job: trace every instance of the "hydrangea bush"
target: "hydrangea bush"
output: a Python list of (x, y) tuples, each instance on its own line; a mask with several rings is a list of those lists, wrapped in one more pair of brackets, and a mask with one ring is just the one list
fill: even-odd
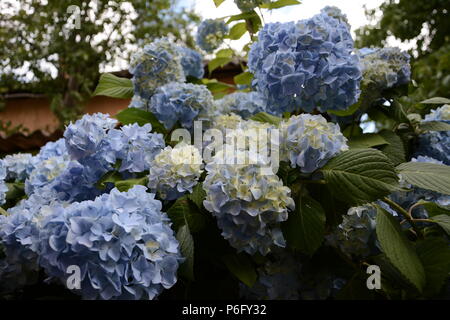
[[(188, 48), (166, 37), (149, 42), (136, 52), (130, 63), (131, 79), (115, 79), (113, 75), (102, 76), (95, 94), (131, 99), (129, 107), (112, 116), (105, 114), (88, 114), (66, 126), (62, 139), (48, 143), (36, 152), (6, 155), (0, 161), (0, 297), (18, 297), (39, 294), (88, 299), (180, 299), (192, 297), (230, 299), (350, 299), (356, 296), (371, 299), (448, 299), (450, 184), (450, 99), (440, 97), (414, 102), (407, 95), (411, 77), (410, 55), (397, 48), (355, 48), (346, 15), (337, 7), (326, 7), (301, 21), (264, 23), (260, 12), (294, 4), (298, 1), (234, 0), (242, 15), (203, 21), (196, 30), (197, 48)], [(205, 61), (209, 72), (234, 60), (244, 69), (229, 84), (205, 77)], [(247, 32), (251, 40), (240, 53), (233, 50), (228, 41), (240, 39)], [(382, 271), (381, 285), (366, 286), (373, 266)], [(248, 52), (248, 61), (241, 60)]]

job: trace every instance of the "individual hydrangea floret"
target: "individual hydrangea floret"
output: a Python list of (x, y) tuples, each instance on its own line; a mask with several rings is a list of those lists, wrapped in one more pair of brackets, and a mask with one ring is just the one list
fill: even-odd
[(327, 6), (322, 9), (321, 8), (321, 13), (327, 14), (328, 15), (346, 24), (348, 28), (349, 29), (350, 29), (350, 25), (347, 18), (347, 15), (342, 12), (338, 7), (334, 6)]
[(230, 94), (226, 95), (221, 99), (215, 101), (216, 109), (219, 114), (228, 114), (233, 113), (238, 115), (245, 119), (247, 119), (256, 114), (262, 112), (266, 112), (267, 102), (264, 96), (257, 92), (235, 92)]
[(240, 10), (244, 12), (250, 11), (263, 4), (267, 4), (271, 2), (270, 0), (234, 0), (235, 3)]
[(360, 58), (363, 74), (362, 84), (369, 87), (374, 85), (378, 88), (382, 90), (406, 84), (410, 81), (411, 74), (410, 59), (409, 54), (400, 50), (399, 48), (394, 47), (392, 48), (364, 48), (357, 51)]
[(196, 38), (197, 45), (202, 49), (208, 52), (212, 52), (219, 47), (222, 43), (225, 37), (228, 32), (228, 27), (223, 21), (219, 20), (210, 19), (206, 19), (199, 25)]
[(190, 129), (193, 125), (194, 119), (205, 119), (210, 117), (211, 111), (214, 107), (213, 96), (205, 85), (197, 85), (189, 83), (179, 83), (173, 82), (158, 88), (150, 101), (150, 110), (164, 125), (166, 129), (170, 129), (178, 122), (185, 128)]
[(6, 176), (5, 181), (12, 181), (16, 180), (21, 181), (25, 181), (33, 170), (36, 164), (36, 160), (31, 154), (25, 153), (20, 153), (12, 155), (7, 155), (3, 160), (3, 165), (6, 170)]
[(38, 163), (35, 168), (31, 173), (29, 177), (25, 182), (25, 191), (28, 196), (45, 186), (52, 182), (55, 178), (59, 176), (67, 166), (69, 162), (68, 155), (65, 156), (54, 156), (46, 160), (43, 160)]
[(50, 277), (66, 283), (68, 275), (65, 270), (71, 265), (78, 265), (81, 270), (81, 280), (80, 289), (73, 289), (85, 299), (154, 299), (165, 289), (172, 287), (177, 281), (177, 269), (182, 260), (178, 243), (172, 230), (167, 215), (161, 211), (162, 203), (154, 198), (154, 194), (147, 193), (144, 186), (135, 186), (127, 192), (120, 192), (116, 189), (91, 201), (75, 203), (66, 208), (63, 213), (55, 212), (48, 215), (41, 224), (40, 233), (41, 244), (40, 253), (40, 263)]
[(157, 192), (162, 199), (171, 200), (178, 198), (186, 192), (192, 193), (192, 188), (197, 184), (203, 169), (202, 158), (198, 149), (194, 146), (188, 145), (184, 143), (180, 143), (173, 148), (170, 145), (160, 152), (151, 163), (150, 168), (148, 187), (153, 192)]
[(204, 74), (204, 70), (203, 57), (200, 53), (192, 49), (185, 47), (180, 46), (179, 49), (181, 56), (181, 63), (183, 67), (184, 72), (186, 76), (190, 76), (199, 79), (203, 78)]
[(292, 168), (299, 167), (303, 173), (310, 173), (323, 166), (332, 158), (341, 152), (348, 150), (347, 140), (342, 134), (338, 125), (326, 121), (326, 119), (320, 115), (302, 114), (298, 116), (293, 116), (287, 121), (283, 121), (281, 125), (281, 132), (282, 146), (280, 158), (285, 161), (290, 161)]
[(375, 223), (377, 208), (371, 205), (365, 205), (358, 207), (353, 207), (348, 210), (347, 215), (343, 215), (343, 220), (330, 235), (326, 236), (328, 244), (339, 249), (339, 250), (350, 258), (354, 257), (363, 258), (369, 256), (373, 250), (375, 243), (376, 236), (375, 233), (376, 221)]
[(132, 80), (135, 94), (145, 99), (149, 99), (158, 87), (170, 82), (184, 82), (186, 78), (181, 61), (181, 57), (178, 46), (177, 46), (167, 38), (161, 38), (154, 41), (135, 54), (132, 59), (129, 70), (133, 75)]
[[(425, 156), (430, 157), (442, 162), (447, 165), (450, 165), (450, 131), (430, 131), (419, 135), (418, 140), (418, 147), (416, 151), (415, 156)], [(425, 121), (441, 121), (450, 124), (450, 105), (444, 105), (425, 116)]]
[(249, 53), (249, 69), (254, 75), (254, 85), (268, 100), (268, 111), (274, 114), (280, 114), (287, 111), (291, 112), (300, 109), (310, 112), (317, 106), (321, 111), (334, 110), (343, 110), (357, 102), (360, 94), (359, 84), (362, 77), (358, 57), (352, 53), (353, 49), (353, 41), (346, 24), (323, 13), (308, 19), (296, 22), (278, 23), (267, 23), (259, 33), (258, 41), (253, 44)]
[(284, 186), (280, 179), (275, 174), (267, 175), (260, 174), (262, 168), (269, 164), (257, 154), (244, 150), (239, 150), (235, 152), (226, 152), (226, 147), (216, 153), (212, 161), (206, 165), (207, 175), (203, 184), (203, 188), (206, 192), (206, 198), (203, 203), (206, 209), (216, 217), (218, 225), (222, 232), (222, 236), (235, 248), (239, 251), (244, 251), (250, 254), (260, 253), (266, 255), (274, 246), (285, 247), (285, 241), (280, 228), (280, 222), (288, 220), (288, 209), (293, 210), (295, 205), (290, 195), (290, 189)]
[(142, 126), (137, 125), (139, 124), (132, 124), (121, 127), (120, 130), (114, 129), (108, 132), (108, 136), (111, 148), (115, 153), (116, 159), (121, 159), (121, 166), (118, 171), (139, 172), (149, 170), (151, 162), (158, 153), (166, 146), (162, 134), (151, 133), (152, 127), (149, 123)]

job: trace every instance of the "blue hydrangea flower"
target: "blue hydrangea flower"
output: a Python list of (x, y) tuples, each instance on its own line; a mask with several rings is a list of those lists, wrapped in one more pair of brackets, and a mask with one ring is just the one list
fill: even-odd
[(7, 185), (5, 184), (6, 174), (6, 168), (3, 162), (4, 161), (0, 159), (0, 206), (4, 204), (6, 200), (6, 194), (8, 191)]
[(234, 0), (235, 3), (240, 10), (244, 12), (250, 11), (263, 4), (267, 4), (270, 3), (270, 0)]
[(162, 134), (151, 133), (152, 127), (149, 123), (141, 127), (137, 124), (122, 126), (119, 130), (114, 129), (108, 132), (108, 138), (112, 149), (115, 153), (115, 158), (122, 160), (121, 166), (119, 171), (138, 172), (149, 170), (151, 162), (160, 151), (166, 146)]
[(66, 156), (68, 152), (66, 147), (66, 143), (64, 138), (62, 138), (54, 142), (49, 142), (41, 148), (39, 152), (36, 157), (39, 161), (42, 161), (47, 160), (53, 157), (57, 157)]
[(25, 191), (28, 196), (45, 186), (52, 182), (55, 178), (59, 176), (67, 166), (69, 162), (67, 153), (65, 156), (54, 156), (46, 160), (40, 161), (25, 182)]
[(40, 253), (40, 263), (50, 277), (58, 279), (65, 283), (68, 276), (66, 270), (71, 265), (77, 265), (81, 271), (81, 288), (75, 291), (85, 299), (152, 299), (158, 296), (163, 290), (172, 287), (177, 281), (177, 269), (182, 259), (179, 249), (179, 244), (175, 237), (166, 214), (161, 211), (162, 205), (160, 201), (154, 199), (154, 194), (147, 193), (144, 186), (136, 186), (127, 192), (120, 192), (116, 189), (91, 201), (75, 203), (66, 208), (63, 213), (57, 212), (49, 215), (43, 220), (40, 235), (41, 242)]
[(399, 48), (394, 47), (392, 48), (364, 48), (357, 51), (360, 58), (363, 74), (362, 84), (365, 86), (369, 86), (373, 85), (382, 90), (406, 84), (410, 81), (411, 74), (410, 57), (408, 53), (400, 50)]
[(171, 129), (177, 121), (185, 128), (189, 129), (193, 126), (193, 122), (197, 117), (208, 118), (211, 111), (214, 107), (213, 96), (205, 85), (196, 85), (188, 83), (179, 83), (173, 82), (158, 88), (150, 101), (150, 111), (157, 117), (159, 121), (163, 123), (166, 129)]
[(158, 87), (170, 82), (184, 82), (186, 79), (181, 60), (181, 56), (178, 47), (167, 38), (161, 38), (154, 41), (135, 54), (132, 58), (129, 70), (133, 75), (132, 80), (135, 94), (145, 99), (149, 99)]
[(202, 79), (204, 75), (204, 71), (203, 56), (198, 52), (192, 49), (182, 46), (178, 46), (181, 57), (181, 62), (185, 75), (188, 76), (194, 77), (198, 79)]
[(267, 161), (256, 153), (240, 150), (233, 152), (226, 152), (227, 147), (217, 152), (212, 161), (206, 165), (207, 175), (203, 184), (203, 188), (206, 192), (206, 198), (203, 203), (206, 209), (216, 217), (218, 225), (222, 232), (222, 236), (235, 248), (240, 252), (244, 251), (250, 254), (260, 253), (265, 256), (274, 246), (285, 247), (285, 241), (280, 228), (280, 222), (288, 220), (288, 209), (293, 210), (295, 205), (290, 195), (290, 189), (284, 186), (277, 175), (261, 175), (261, 168), (268, 165)]
[(192, 193), (192, 188), (197, 184), (203, 169), (202, 158), (197, 148), (193, 146), (184, 143), (180, 143), (173, 148), (169, 146), (164, 149), (155, 157), (150, 166), (149, 180), (148, 185), (149, 189), (153, 192), (157, 192), (161, 199), (169, 200), (173, 200), (178, 198), (186, 192)]
[(340, 131), (339, 126), (326, 121), (326, 119), (320, 115), (302, 114), (298, 116), (293, 116), (287, 121), (281, 122), (281, 132), (282, 146), (279, 158), (283, 161), (290, 161), (292, 168), (299, 167), (303, 173), (310, 173), (323, 166), (332, 158), (343, 151), (348, 150), (347, 140)]
[(284, 23), (267, 23), (259, 33), (258, 41), (253, 44), (249, 53), (249, 69), (254, 75), (254, 84), (258, 90), (268, 98), (268, 104), (274, 114), (280, 114), (286, 111), (291, 112), (300, 109), (310, 112), (317, 106), (321, 111), (334, 110), (343, 110), (357, 102), (360, 94), (359, 84), (362, 77), (358, 57), (352, 53), (353, 47), (353, 41), (346, 24), (323, 13), (309, 19)]
[(197, 45), (202, 49), (208, 52), (212, 52), (219, 47), (222, 43), (225, 37), (228, 32), (228, 26), (224, 22), (220, 20), (206, 19), (199, 25), (196, 38)]
[(331, 234), (326, 236), (327, 242), (330, 245), (339, 249), (339, 250), (350, 258), (354, 257), (363, 258), (368, 256), (374, 251), (376, 238), (375, 230), (377, 209), (371, 205), (365, 205), (358, 207), (353, 207), (348, 210), (347, 215), (344, 215), (342, 221)]
[(146, 111), (150, 111), (148, 109), (149, 100), (142, 97), (136, 94), (132, 96), (132, 98), (129, 105), (128, 104), (128, 108), (135, 108)]
[(240, 116), (245, 119), (247, 119), (256, 114), (260, 112), (266, 112), (267, 102), (264, 96), (257, 92), (235, 92), (230, 94), (226, 95), (221, 99), (215, 101), (216, 109), (219, 114), (227, 114), (234, 113)]
[(25, 181), (33, 170), (36, 164), (36, 160), (31, 154), (25, 153), (18, 153), (20, 154), (8, 155), (3, 159), (3, 165), (6, 170), (6, 176), (5, 180), (8, 181), (15, 181), (13, 180)]
[[(415, 156), (425, 156), (433, 158), (442, 162), (447, 165), (450, 165), (450, 131), (431, 131), (419, 135), (418, 140), (418, 147), (416, 151)], [(450, 105), (444, 105), (425, 116), (425, 121), (442, 121), (446, 123), (450, 124)]]
[(338, 7), (334, 6), (325, 6), (322, 10), (321, 8), (321, 13), (327, 14), (327, 15), (332, 17), (347, 25), (347, 26), (350, 31), (350, 25), (347, 18), (347, 15), (342, 12)]

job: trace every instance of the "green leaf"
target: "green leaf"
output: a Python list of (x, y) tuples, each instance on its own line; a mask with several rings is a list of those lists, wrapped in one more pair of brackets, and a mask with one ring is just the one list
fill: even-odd
[(5, 200), (8, 202), (16, 202), (20, 199), (25, 195), (25, 184), (22, 182), (16, 182), (12, 183), (6, 183), (7, 188), (8, 190), (5, 195)]
[(440, 214), (442, 215), (433, 216), (431, 220), (439, 225), (447, 234), (448, 235), (450, 235), (450, 216), (447, 214)]
[(226, 266), (233, 275), (239, 280), (246, 285), (251, 288), (255, 283), (257, 279), (257, 274), (253, 265), (250, 259), (245, 254), (241, 253), (242, 254), (229, 254), (222, 257), (222, 259)]
[(209, 73), (220, 67), (222, 67), (232, 61), (232, 59), (228, 57), (219, 57), (215, 58), (208, 63), (208, 67)]
[(181, 275), (190, 280), (194, 282), (194, 241), (189, 229), (188, 225), (183, 225), (178, 231), (176, 237), (179, 242), (182, 256), (187, 259), (180, 265), (179, 271)]
[(375, 146), (385, 145), (389, 143), (379, 134), (373, 133), (367, 133), (362, 135), (361, 135), (350, 139), (348, 143), (349, 147), (353, 149), (362, 148), (369, 148)]
[(449, 166), (431, 163), (411, 162), (403, 163), (397, 166), (397, 170), (408, 183), (421, 188), (445, 194), (450, 195), (450, 168)]
[(234, 25), (233, 26), (230, 30), (228, 38), (232, 40), (237, 40), (241, 38), (247, 31), (247, 24), (244, 22), (240, 23), (238, 23)]
[(187, 224), (192, 232), (196, 232), (202, 229), (205, 223), (204, 217), (201, 211), (191, 202), (187, 196), (184, 196), (176, 200), (176, 202), (166, 211), (173, 224), (175, 230), (177, 230), (183, 226), (183, 225)]
[(357, 205), (373, 201), (389, 194), (394, 191), (399, 189), (397, 175), (390, 161), (381, 151), (373, 149), (353, 149), (343, 152), (329, 161), (321, 170), (323, 172), (327, 185), (334, 196), (338, 199), (347, 203)]
[(142, 177), (144, 178), (132, 179), (116, 181), (115, 184), (115, 186), (119, 191), (124, 192), (128, 191), (130, 189), (136, 185), (142, 185), (146, 186), (148, 182), (148, 178), (146, 177)]
[(295, 250), (298, 250), (305, 254), (312, 255), (320, 246), (324, 238), (326, 217), (323, 209), (319, 203), (310, 197), (299, 197), (299, 198), (296, 204), (296, 210), (290, 213), (288, 221), (283, 224), (283, 233), (285, 236), (288, 246)]
[(416, 246), (416, 250), (421, 261), (424, 267), (426, 278), (426, 285), (424, 290), (425, 296), (432, 297), (438, 294), (441, 290), (447, 278), (450, 271), (450, 251), (447, 241), (441, 238), (430, 238), (428, 239), (419, 241)]
[(425, 209), (430, 217), (436, 216), (439, 215), (450, 215), (450, 207), (445, 207), (440, 205), (435, 202), (428, 201), (422, 200), (420, 200), (416, 203), (419, 203), (424, 206)]
[(95, 96), (99, 96), (99, 95), (111, 97), (116, 98), (122, 98), (124, 99), (133, 97), (134, 92), (133, 85), (131, 80), (126, 78), (121, 78), (109, 73), (106, 73), (101, 75), (99, 82), (93, 94)]
[(440, 121), (423, 121), (419, 124), (419, 128), (424, 131), (450, 131), (450, 124)]
[(228, 91), (235, 88), (234, 86), (223, 82), (218, 81), (215, 79), (202, 79), (202, 83), (207, 86), (208, 89), (213, 93)]
[(403, 232), (399, 223), (393, 216), (380, 207), (377, 207), (376, 229), (376, 233), (381, 246), (382, 250), (394, 267), (412, 284), (422, 293), (426, 281), (424, 268), (411, 242), (408, 240)]
[(450, 99), (441, 97), (432, 97), (434, 98), (427, 99), (420, 102), (420, 103), (425, 104), (450, 104)]
[(232, 79), (234, 79), (234, 83), (238, 85), (246, 85), (250, 86), (252, 82), (253, 78), (253, 74), (247, 71), (240, 74), (239, 74)]
[(219, 50), (216, 54), (216, 57), (227, 58), (232, 58), (232, 57), (234, 53), (235, 52), (231, 49), (223, 49)]
[(348, 109), (344, 110), (328, 110), (327, 113), (337, 115), (335, 116), (340, 116), (344, 117), (345, 116), (349, 116), (355, 113), (359, 108), (361, 104), (361, 101), (358, 102), (350, 106)]
[(151, 112), (149, 112), (135, 108), (128, 108), (123, 110), (116, 114), (116, 118), (124, 125), (137, 123), (138, 125), (142, 126), (148, 123), (152, 124), (152, 131), (164, 134), (164, 135), (168, 132), (163, 125), (159, 121)]
[(264, 112), (261, 112), (255, 115), (250, 118), (252, 120), (275, 125), (278, 125), (282, 120), (281, 118), (271, 115), (268, 114)]
[(202, 183), (198, 183), (193, 189), (193, 191), (192, 193), (188, 195), (189, 199), (196, 204), (198, 208), (202, 208), (203, 206), (203, 201), (206, 197), (206, 193), (203, 188)]
[(401, 163), (406, 161), (406, 154), (404, 145), (402, 139), (398, 135), (393, 132), (389, 130), (384, 130), (379, 133), (388, 144), (387, 145), (379, 146), (378, 149), (382, 151), (391, 161), (393, 165), (397, 165)]
[(216, 7), (218, 7), (226, 0), (213, 0)]
[(280, 8), (287, 6), (295, 5), (300, 4), (300, 1), (296, 0), (277, 0), (279, 1), (272, 2), (265, 4), (260, 5), (261, 8), (270, 9), (268, 10)]
[(249, 11), (251, 12), (246, 12), (239, 14), (231, 16), (226, 23), (228, 24), (234, 21), (245, 20), (247, 20), (257, 18), (259, 19), (259, 17), (255, 11)]

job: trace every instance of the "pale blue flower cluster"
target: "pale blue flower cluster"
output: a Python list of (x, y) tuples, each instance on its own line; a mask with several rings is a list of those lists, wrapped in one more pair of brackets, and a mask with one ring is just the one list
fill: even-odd
[(363, 258), (368, 256), (373, 252), (375, 243), (376, 236), (375, 232), (376, 222), (375, 223), (377, 208), (371, 205), (365, 205), (358, 207), (353, 207), (348, 210), (347, 215), (344, 215), (342, 221), (331, 234), (326, 236), (327, 242), (330, 245), (339, 249), (339, 250), (350, 258)]
[(328, 15), (346, 24), (349, 30), (350, 30), (350, 25), (348, 21), (347, 15), (342, 12), (338, 7), (334, 6), (325, 6), (322, 10), (321, 8), (321, 13), (327, 14)]
[(236, 5), (241, 11), (246, 12), (250, 11), (263, 4), (267, 4), (271, 2), (270, 0), (234, 0), (234, 1)]
[(178, 198), (187, 192), (192, 193), (192, 188), (197, 184), (203, 169), (202, 158), (198, 149), (194, 146), (181, 143), (172, 148), (170, 145), (164, 149), (155, 157), (150, 166), (149, 179), (148, 186), (151, 192), (157, 192), (161, 199), (168, 200), (173, 200)]
[(5, 181), (25, 181), (33, 170), (36, 164), (36, 160), (31, 154), (27, 153), (20, 153), (12, 155), (7, 155), (3, 160), (3, 165), (6, 170), (6, 176)]
[(137, 124), (131, 124), (121, 127), (119, 130), (115, 129), (109, 131), (108, 136), (111, 149), (114, 151), (116, 158), (121, 160), (121, 166), (119, 171), (138, 172), (149, 170), (151, 162), (160, 151), (166, 146), (162, 134), (151, 133), (152, 127), (149, 123), (141, 127)]
[(235, 92), (230, 94), (226, 95), (221, 99), (215, 100), (216, 110), (217, 113), (223, 115), (227, 114), (234, 113), (240, 116), (244, 119), (247, 119), (256, 114), (260, 112), (266, 112), (267, 103), (266, 99), (263, 95), (258, 92)]
[(189, 129), (193, 126), (193, 121), (198, 118), (201, 119), (209, 117), (214, 107), (213, 96), (206, 86), (202, 85), (197, 85), (189, 83), (182, 83), (172, 82), (158, 88), (150, 101), (149, 109), (167, 129), (171, 129), (178, 121), (182, 127)]
[(253, 44), (249, 53), (249, 69), (254, 75), (254, 84), (258, 90), (268, 98), (268, 106), (272, 109), (272, 113), (280, 114), (286, 111), (290, 112), (301, 109), (310, 112), (317, 106), (321, 111), (334, 110), (342, 110), (357, 102), (360, 92), (359, 86), (362, 77), (358, 57), (352, 53), (353, 43), (350, 32), (345, 23), (322, 13), (308, 19), (296, 22), (278, 23), (267, 23), (259, 33), (258, 41)]
[(2, 159), (0, 159), (0, 206), (4, 204), (6, 200), (6, 193), (8, 192), (8, 188), (5, 182), (6, 176), (6, 169)]
[(295, 206), (294, 202), (290, 196), (290, 189), (284, 186), (281, 180), (275, 175), (261, 175), (261, 169), (269, 164), (257, 154), (243, 150), (238, 150), (234, 152), (226, 152), (227, 148), (225, 147), (217, 152), (212, 161), (206, 165), (207, 175), (203, 184), (203, 188), (206, 192), (206, 198), (203, 203), (205, 208), (215, 216), (219, 227), (222, 231), (222, 236), (235, 248), (240, 252), (244, 251), (250, 254), (260, 253), (265, 256), (274, 246), (285, 247), (285, 241), (280, 228), (280, 222), (288, 220), (288, 209), (293, 210)]
[(72, 204), (61, 212), (58, 207), (52, 207), (40, 223), (40, 235), (39, 262), (50, 277), (60, 279), (64, 284), (69, 276), (66, 272), (70, 265), (77, 265), (81, 271), (81, 288), (75, 291), (86, 299), (154, 299), (165, 289), (172, 287), (177, 281), (176, 275), (179, 264), (183, 261), (179, 249), (179, 244), (175, 237), (166, 214), (161, 212), (162, 204), (142, 186), (136, 186), (127, 192), (120, 192), (116, 189), (91, 201)]
[[(450, 166), (450, 131), (431, 131), (420, 135), (418, 139), (418, 147), (415, 154), (417, 156), (427, 156), (443, 162), (443, 163)], [(450, 105), (445, 105), (425, 116), (425, 121), (441, 121), (450, 124)]]
[(40, 150), (36, 157), (41, 161), (50, 159), (51, 158), (55, 157), (66, 156), (67, 152), (66, 143), (64, 138), (62, 138), (54, 142), (49, 142), (44, 145)]
[(222, 43), (225, 37), (228, 32), (228, 27), (223, 21), (219, 20), (209, 19), (205, 19), (199, 26), (197, 32), (196, 38), (196, 42), (199, 47), (207, 52), (212, 52), (219, 47)]
[(203, 78), (204, 74), (204, 70), (203, 57), (200, 53), (192, 49), (182, 46), (178, 46), (181, 57), (181, 62), (185, 75), (193, 77), (199, 79)]
[(327, 122), (325, 118), (320, 115), (302, 114), (298, 116), (293, 116), (288, 120), (281, 123), (281, 130), (282, 144), (280, 158), (283, 161), (290, 161), (292, 168), (299, 167), (302, 173), (310, 173), (323, 166), (332, 158), (343, 151), (348, 150), (347, 140), (340, 131), (339, 126), (330, 122)]
[(50, 184), (56, 178), (65, 170), (69, 163), (69, 158), (67, 154), (60, 156), (53, 156), (46, 160), (42, 160), (38, 162), (26, 181), (25, 182), (25, 191), (28, 196), (40, 189)]
[(382, 90), (406, 84), (410, 81), (411, 74), (410, 57), (408, 53), (400, 50), (399, 48), (394, 47), (390, 48), (364, 48), (357, 51), (360, 58), (363, 74), (362, 84), (366, 86), (374, 85)]
[(181, 61), (181, 56), (178, 47), (167, 38), (161, 38), (154, 41), (135, 54), (132, 59), (129, 70), (133, 75), (132, 79), (134, 88), (135, 95), (147, 99), (151, 97), (156, 89), (160, 86), (170, 82), (184, 82), (186, 78)]

